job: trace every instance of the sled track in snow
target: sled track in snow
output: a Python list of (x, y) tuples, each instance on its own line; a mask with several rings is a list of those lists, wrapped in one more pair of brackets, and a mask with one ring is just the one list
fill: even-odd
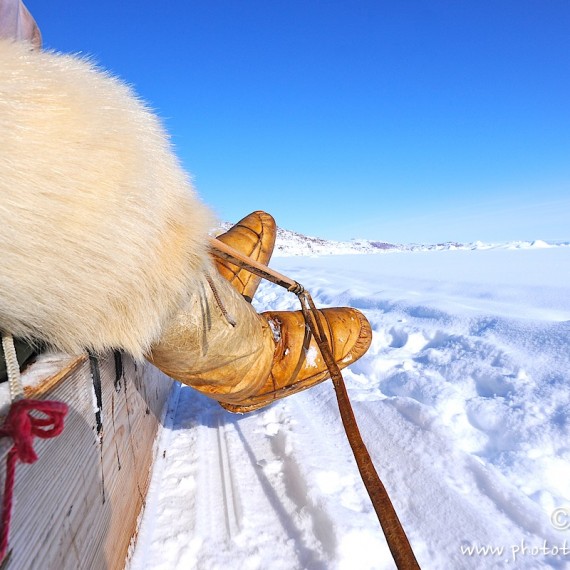
[(235, 487), (232, 474), (232, 466), (228, 449), (226, 430), (226, 426), (221, 417), (217, 416), (217, 427), (216, 431), (217, 435), (219, 467), (223, 497), (227, 532), (230, 540), (237, 535), (241, 529), (241, 508), (239, 502), (238, 490)]
[[(336, 554), (337, 542), (332, 517), (314, 495), (313, 486), (297, 455), (290, 418), (304, 418), (300, 411), (290, 410), (281, 402), (266, 410), (244, 416), (233, 415), (223, 410), (218, 404), (186, 387), (180, 387), (177, 395), (178, 403), (170, 424), (163, 429), (161, 451), (155, 470), (156, 477), (151, 485), (149, 516), (170, 521), (167, 527), (147, 525), (143, 527), (139, 540), (155, 544), (146, 548), (148, 557), (143, 561), (142, 547), (133, 561), (132, 568), (181, 568), (212, 569), (234, 567), (236, 559), (248, 560), (252, 567), (291, 570), (327, 570)], [(308, 420), (301, 419), (307, 430), (314, 429)], [(180, 546), (185, 538), (189, 543)]]

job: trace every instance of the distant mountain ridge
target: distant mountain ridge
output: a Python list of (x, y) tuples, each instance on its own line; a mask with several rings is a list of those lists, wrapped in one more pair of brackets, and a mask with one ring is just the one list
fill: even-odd
[[(280, 257), (291, 256), (370, 254), (375, 253), (426, 251), (461, 250), (514, 249), (540, 249), (561, 246), (570, 246), (570, 242), (547, 242), (542, 240), (526, 241), (516, 241), (501, 243), (486, 243), (479, 241), (470, 243), (448, 242), (433, 244), (395, 244), (382, 241), (376, 241), (361, 239), (355, 239), (343, 242), (309, 236), (290, 230), (278, 228), (274, 256)], [(221, 225), (222, 232), (228, 230), (233, 224), (224, 221)]]

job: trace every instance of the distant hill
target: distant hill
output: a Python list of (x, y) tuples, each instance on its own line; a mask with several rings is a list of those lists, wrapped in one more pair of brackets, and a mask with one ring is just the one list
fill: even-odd
[[(448, 242), (433, 244), (395, 244), (382, 241), (377, 241), (358, 239), (342, 242), (304, 235), (300, 233), (278, 227), (274, 256), (283, 256), (338, 255), (382, 253), (402, 251), (478, 250), (493, 249), (526, 249), (531, 248), (536, 249), (563, 246), (570, 246), (570, 242), (546, 242), (542, 240), (526, 241), (516, 241), (500, 243), (486, 243), (479, 241), (470, 243)], [(226, 231), (232, 224), (228, 222), (222, 222), (222, 231)]]

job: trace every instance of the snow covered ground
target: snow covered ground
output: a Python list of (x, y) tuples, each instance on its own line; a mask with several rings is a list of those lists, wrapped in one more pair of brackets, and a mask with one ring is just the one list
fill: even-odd
[[(369, 255), (275, 258), (271, 265), (306, 286), (319, 306), (349, 305), (364, 311), (375, 332), (370, 352), (343, 373), (362, 433), (423, 569), (536, 568), (570, 568), (570, 247), (398, 252)], [(234, 416), (188, 387), (175, 389), (161, 436), (155, 471), (130, 570), (155, 569), (338, 569), (355, 570), (394, 568), (393, 563), (355, 465), (339, 420), (332, 386), (328, 382), (246, 416)], [(254, 301), (258, 309), (297, 309), (296, 297), (272, 285), (263, 283)]]

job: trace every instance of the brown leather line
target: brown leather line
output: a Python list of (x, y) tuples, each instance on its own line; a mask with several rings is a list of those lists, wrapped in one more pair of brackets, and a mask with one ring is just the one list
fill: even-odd
[(302, 290), (302, 286), (298, 283), (283, 275), (256, 261), (245, 256), (230, 246), (214, 238), (210, 238), (209, 241), (212, 255), (221, 259), (227, 260), (234, 264), (238, 264), (243, 268), (257, 275), (283, 287), (293, 292), (297, 293), (298, 290)]
[(333, 357), (321, 323), (317, 316), (317, 310), (309, 293), (305, 292), (299, 295), (304, 316), (320, 349), (329, 370), (335, 391), (344, 428), (361, 476), (377, 515), (396, 565), (398, 569), (416, 569), (420, 568), (407, 537), (387, 492), (376, 470), (360, 433), (340, 370)]
[(362, 479), (370, 498), (398, 570), (415, 570), (420, 568), (407, 537), (387, 492), (376, 470), (360, 433), (340, 370), (334, 359), (315, 305), (309, 293), (298, 283), (264, 266), (256, 267), (256, 263), (249, 263), (236, 251), (234, 256), (228, 249), (220, 253), (215, 244), (211, 247), (213, 255), (227, 259), (231, 258), (232, 263), (238, 264), (245, 269), (293, 292), (298, 296), (306, 323), (317, 343), (331, 376), (337, 399), (342, 422)]
[[(333, 344), (331, 349), (331, 346), (332, 342), (327, 342), (327, 338), (324, 334), (323, 330), (322, 337), (327, 344), (329, 348), (329, 352), (331, 352), (332, 360), (336, 363), (334, 352), (334, 346)], [(333, 336), (333, 333), (332, 328), (329, 322), (325, 319), (325, 323), (326, 323), (329, 334), (328, 338), (332, 340)], [(315, 307), (315, 317), (317, 313), (316, 314), (317, 309)], [(322, 322), (321, 325), (320, 330), (322, 330)], [(308, 291), (307, 293), (306, 291), (307, 295), (309, 295)]]
[(214, 297), (223, 315), (229, 324), (234, 328), (237, 324), (234, 318), (230, 316), (227, 310), (220, 297), (216, 287), (210, 276), (211, 275), (206, 274), (206, 279), (212, 291)]

